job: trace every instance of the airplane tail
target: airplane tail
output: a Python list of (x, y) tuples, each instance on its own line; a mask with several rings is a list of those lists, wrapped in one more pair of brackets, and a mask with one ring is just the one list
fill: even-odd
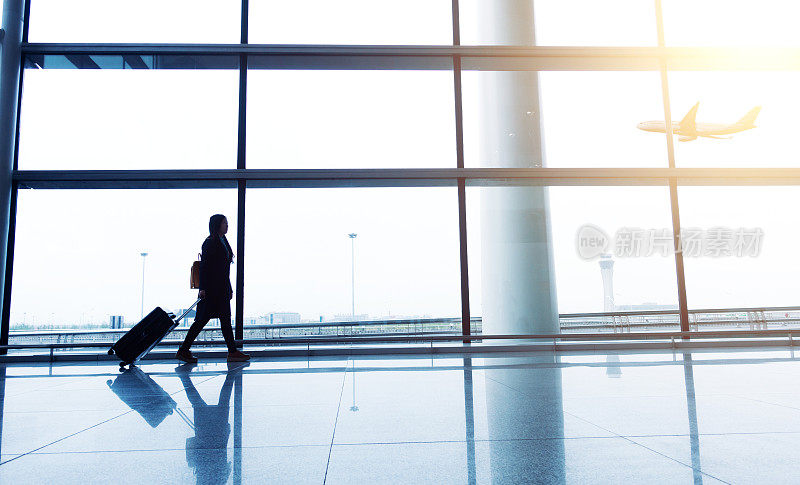
[(696, 131), (696, 116), (699, 105), (698, 101), (689, 111), (680, 122), (679, 126), (681, 131), (689, 133)]
[(753, 125), (762, 107), (758, 106), (749, 111), (748, 113), (737, 122), (737, 124), (742, 124), (750, 126)]

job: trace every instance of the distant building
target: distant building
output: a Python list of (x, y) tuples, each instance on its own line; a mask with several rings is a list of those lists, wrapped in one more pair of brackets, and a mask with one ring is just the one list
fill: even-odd
[[(189, 326), (194, 319), (196, 315), (196, 309), (191, 309), (193, 310), (189, 311), (179, 323), (179, 326), (183, 327), (185, 326)], [(176, 315), (180, 315), (184, 313), (187, 309), (180, 309), (176, 311)]]
[(278, 324), (297, 323), (301, 323), (301, 318), (299, 313), (289, 312), (270, 312), (266, 317), (268, 324)]
[(677, 305), (669, 305), (653, 303), (641, 303), (643, 304), (620, 305), (616, 305), (616, 311), (624, 312), (647, 311), (653, 311), (678, 310)]
[(357, 315), (347, 314), (335, 314), (332, 321), (348, 322), (353, 321), (365, 321), (369, 320), (369, 314), (361, 314)]
[(113, 329), (119, 329), (123, 328), (124, 323), (124, 319), (123, 316), (119, 315), (113, 315), (115, 316), (110, 316), (110, 328)]

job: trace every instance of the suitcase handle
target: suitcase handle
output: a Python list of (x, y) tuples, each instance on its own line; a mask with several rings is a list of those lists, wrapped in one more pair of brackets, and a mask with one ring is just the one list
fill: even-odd
[(188, 313), (192, 311), (195, 307), (201, 300), (199, 297), (191, 306), (182, 313), (179, 317), (175, 318), (175, 321), (178, 322), (182, 320)]

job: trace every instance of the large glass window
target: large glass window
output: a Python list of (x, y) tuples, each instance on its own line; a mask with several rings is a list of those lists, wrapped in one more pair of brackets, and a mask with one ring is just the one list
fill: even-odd
[[(510, 22), (503, 15), (507, 15), (520, 25), (524, 22), (533, 20), (535, 28), (535, 45), (546, 45), (615, 46), (655, 45), (657, 41), (654, 2), (635, 0), (612, 0), (601, 2), (590, 0), (538, 0), (526, 3), (533, 6), (532, 13), (524, 2), (515, 2), (488, 0), (460, 0), (461, 31), (463, 44), (491, 45), (528, 44), (532, 42), (508, 42), (515, 30), (511, 28), (499, 28), (493, 22), (500, 24)], [(518, 10), (510, 13), (511, 5), (516, 5)], [(525, 17), (526, 13), (534, 18)]]
[(677, 291), (668, 188), (664, 187), (586, 187), (501, 186), (497, 187), (468, 187), (467, 192), (470, 301), (472, 316), (505, 315), (509, 318), (536, 319), (545, 313), (544, 307), (551, 304), (547, 293), (555, 291), (558, 313), (572, 313), (677, 309)]
[(21, 114), (19, 169), (204, 169), (236, 168), (238, 101), (238, 70), (65, 69), (26, 69)]
[(549, 72), (517, 71), (467, 71), (463, 73), (465, 149), (465, 166), (470, 167), (667, 167), (666, 142), (663, 134), (649, 133), (637, 128), (638, 123), (654, 120), (663, 126), (664, 111), (659, 74), (655, 72)]
[[(795, 90), (800, 80), (800, 73), (775, 71), (767, 72), (669, 72), (670, 94), (673, 124), (677, 127), (685, 118), (689, 124), (694, 119), (694, 127), (676, 129), (676, 166), (729, 167), (784, 167), (800, 165), (800, 148), (795, 140), (800, 123), (797, 114), (800, 109), (800, 98)], [(687, 117), (697, 103), (697, 111)]]
[(787, 214), (800, 204), (800, 191), (795, 187), (679, 187), (688, 304), (690, 309), (735, 307), (788, 306), (795, 305), (800, 291), (800, 264), (795, 256), (797, 242), (800, 238), (798, 226)]
[(456, 167), (453, 89), (453, 74), (448, 71), (339, 71), (251, 70), (248, 77), (247, 168), (393, 168)]
[[(404, 64), (423, 60), (378, 52), (365, 56), (248, 53), (246, 105), (239, 107), (239, 53), (180, 52), (174, 45), (167, 54), (26, 54), (19, 138), (19, 170), (142, 170), (215, 169), (237, 167), (239, 108), (246, 108), (246, 169), (387, 169), (456, 168), (455, 81), (448, 56), (427, 58), (425, 66)], [(460, 40), (466, 45), (608, 46), (611, 52), (580, 49), (556, 58), (474, 55), (463, 60), (464, 163), (467, 168), (602, 167), (668, 167), (661, 77), (653, 57), (617, 56), (615, 46), (656, 46), (656, 2), (635, 0), (537, 0), (533, 2), (460, 0)], [(457, 192), (455, 188), (357, 187), (272, 188), (264, 182), (252, 182), (247, 193), (246, 323), (303, 322), (459, 317), (461, 308)], [(677, 293), (669, 193), (666, 187), (544, 187), (530, 181), (468, 181), (467, 202), (471, 315), (492, 321), (488, 333), (503, 333), (498, 323), (550, 317), (535, 310), (552, 303), (552, 314), (676, 309)], [(236, 190), (27, 190), (19, 193), (11, 320), (13, 329), (107, 327), (112, 316), (133, 324), (151, 307), (183, 308), (194, 299), (185, 279), (215, 212), (228, 214), (235, 248)], [(684, 250), (687, 292), (691, 309), (792, 304), (794, 267), (789, 256), (795, 233), (774, 208), (795, 206), (794, 187), (680, 187), (682, 237), (724, 238)], [(689, 49), (699, 71), (668, 71), (677, 167), (797, 167), (800, 151), (795, 144), (798, 72), (783, 70), (702, 71), (704, 49)], [(249, 43), (273, 45), (450, 45), (453, 39), (452, 0), (250, 0)], [(31, 4), (30, 41), (66, 43), (239, 44), (242, 2), (179, 1), (34, 0)], [(764, 2), (663, 0), (666, 43), (672, 46), (800, 46), (793, 20), (800, 9), (778, 0)], [(613, 319), (583, 321), (585, 331), (606, 330)], [(403, 186), (402, 171), (397, 179), (377, 183)], [(646, 329), (675, 329), (662, 322)], [(363, 183), (344, 179), (343, 186)]]
[(700, 2), (689, 0), (664, 0), (662, 4), (665, 27), (665, 40), (668, 45), (695, 46), (800, 46), (800, 34), (796, 26), (796, 20), (800, 14), (800, 7), (795, 3), (782, 0), (762, 0), (758, 2), (743, 0), (704, 0)]
[(401, 45), (416, 44), (442, 45), (452, 43), (452, 0), (405, 0), (400, 2), (392, 0), (249, 0), (249, 42), (260, 44), (397, 44)]
[[(11, 329), (109, 328), (111, 316), (122, 316), (128, 328), (156, 306), (174, 310), (187, 307), (197, 298), (197, 290), (189, 289), (189, 270), (208, 234), (208, 219), (212, 214), (222, 213), (227, 216), (231, 229), (227, 236), (232, 247), (236, 249), (236, 190), (20, 190), (18, 204), (11, 312)], [(235, 282), (235, 263), (231, 269), (231, 282)]]
[(460, 317), (460, 287), (457, 196), (455, 188), (336, 188), (332, 189), (250, 189), (247, 194), (246, 271), (245, 315), (257, 318), (274, 313), (298, 314), (302, 322), (380, 319)]
[(32, 0), (31, 5), (31, 15), (29, 37), (31, 42), (108, 43), (239, 43), (240, 37), (241, 2), (237, 0), (227, 0), (223, 2), (215, 0), (148, 0), (126, 1), (92, 0)]

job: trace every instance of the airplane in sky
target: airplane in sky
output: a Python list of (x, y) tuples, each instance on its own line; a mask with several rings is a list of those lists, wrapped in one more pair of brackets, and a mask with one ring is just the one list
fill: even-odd
[[(760, 106), (755, 107), (749, 111), (746, 115), (736, 122), (731, 124), (707, 123), (696, 123), (696, 116), (699, 105), (699, 101), (690, 110), (680, 122), (672, 122), (672, 128), (673, 134), (678, 135), (678, 140), (683, 142), (695, 140), (699, 137), (703, 137), (719, 139), (726, 139), (731, 138), (719, 135), (728, 135), (757, 127), (753, 124), (761, 109)], [(666, 133), (666, 123), (663, 121), (646, 121), (638, 124), (636, 128), (649, 132)]]

